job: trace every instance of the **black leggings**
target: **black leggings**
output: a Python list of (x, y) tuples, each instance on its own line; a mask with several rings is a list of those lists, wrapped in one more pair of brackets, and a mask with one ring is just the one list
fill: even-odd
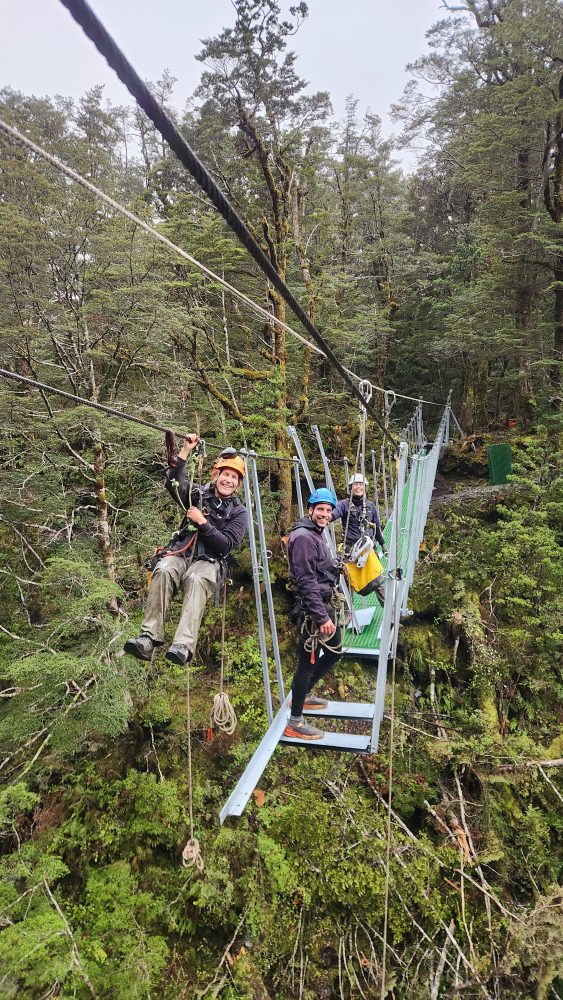
[(310, 663), (311, 653), (305, 648), (306, 634), (300, 638), (298, 649), (298, 665), (292, 683), (292, 704), (291, 715), (296, 718), (302, 715), (304, 702), (307, 695), (319, 681), (327, 673), (342, 654), (340, 647), (341, 639), (341, 632), (338, 626), (333, 635), (323, 639), (327, 646), (337, 648), (328, 649), (318, 644), (315, 653), (315, 664)]

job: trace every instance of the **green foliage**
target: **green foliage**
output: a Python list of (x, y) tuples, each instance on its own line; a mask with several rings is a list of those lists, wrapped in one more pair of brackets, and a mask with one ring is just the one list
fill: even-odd
[(19, 853), (0, 859), (0, 910), (4, 918), (4, 927), (0, 936), (0, 988), (3, 996), (9, 998), (17, 996), (32, 997), (40, 990), (48, 989), (54, 981), (62, 981), (72, 969), (71, 943), (65, 931), (64, 920), (48, 898), (49, 887), (68, 873), (68, 869), (57, 857), (49, 857), (28, 843)]
[(141, 998), (150, 996), (152, 990), (159, 981), (169, 953), (165, 939), (158, 933), (161, 911), (151, 893), (139, 890), (138, 882), (126, 861), (120, 861), (91, 873), (86, 881), (84, 905), (76, 908), (75, 918), (78, 924), (88, 929), (83, 944), (83, 953), (94, 987), (102, 994), (109, 989), (111, 996), (119, 1000), (135, 996)]
[(24, 782), (18, 782), (0, 790), (0, 827), (4, 836), (7, 833), (6, 828), (10, 826), (14, 826), (18, 818), (31, 813), (41, 797), (30, 790)]

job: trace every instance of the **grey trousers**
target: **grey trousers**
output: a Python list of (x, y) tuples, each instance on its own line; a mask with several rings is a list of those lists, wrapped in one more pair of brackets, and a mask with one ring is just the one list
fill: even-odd
[(162, 643), (165, 638), (164, 626), (171, 601), (182, 585), (184, 593), (180, 620), (173, 641), (176, 644), (186, 645), (194, 654), (198, 635), (207, 599), (215, 592), (219, 563), (205, 560), (198, 560), (188, 565), (185, 559), (179, 556), (168, 556), (161, 559), (154, 571), (149, 589), (145, 613), (141, 631), (155, 642)]

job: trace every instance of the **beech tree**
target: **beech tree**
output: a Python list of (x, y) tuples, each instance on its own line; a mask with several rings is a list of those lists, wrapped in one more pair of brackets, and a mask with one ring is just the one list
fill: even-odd
[[(330, 108), (327, 94), (306, 95), (304, 82), (295, 71), (295, 53), (286, 51), (288, 39), (307, 15), (307, 6), (303, 2), (290, 9), (294, 21), (282, 21), (277, 0), (235, 0), (236, 23), (233, 28), (224, 29), (216, 38), (207, 40), (198, 58), (206, 66), (197, 95), (203, 102), (200, 109), (201, 118), (222, 125), (213, 143), (212, 158), (225, 164), (225, 143), (229, 143), (244, 166), (244, 178), (232, 174), (232, 156), (220, 174), (229, 195), (242, 212), (253, 233), (283, 280), (287, 279), (292, 225), (295, 243), (300, 259), (302, 277), (308, 290), (310, 312), (314, 296), (299, 225), (300, 178), (323, 132), (319, 127), (326, 119)], [(292, 402), (288, 391), (286, 332), (278, 325), (271, 324), (271, 357), (277, 369), (275, 448), (282, 453), (287, 453), (285, 428)], [(290, 466), (280, 463), (279, 476), (282, 522), (287, 526), (291, 488)], [(283, 323), (286, 319), (286, 305), (276, 289), (268, 284), (267, 293), (273, 315)]]

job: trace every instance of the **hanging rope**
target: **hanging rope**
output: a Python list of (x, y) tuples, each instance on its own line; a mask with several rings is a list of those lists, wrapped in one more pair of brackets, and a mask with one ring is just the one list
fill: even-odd
[(188, 793), (189, 827), (190, 835), (182, 851), (182, 863), (184, 867), (195, 867), (200, 873), (203, 869), (204, 864), (198, 839), (194, 835), (193, 808), (193, 785), (192, 762), (191, 725), (190, 686), (190, 665), (189, 661), (186, 665), (186, 721), (188, 752)]
[[(382, 960), (382, 975), (380, 1000), (384, 1000), (387, 995), (386, 972), (389, 902), (390, 876), (392, 796), (393, 788), (394, 738), (395, 714), (395, 692), (397, 643), (399, 627), (398, 601), (400, 576), (395, 572), (393, 585), (394, 589), (391, 621), (392, 625), (393, 649), (391, 677), (390, 730), (389, 770), (388, 783), (388, 802), (386, 832), (386, 853), (385, 876), (384, 915)], [(402, 497), (397, 489), (395, 522), (393, 526), (393, 531), (395, 535), (395, 561), (399, 564), (399, 525), (401, 514)]]
[(211, 728), (214, 725), (228, 735), (232, 735), (236, 729), (237, 723), (236, 714), (228, 695), (224, 688), (225, 644), (226, 616), (227, 590), (227, 579), (225, 578), (223, 585), (222, 620), (221, 631), (220, 689), (214, 697), (210, 718)]

